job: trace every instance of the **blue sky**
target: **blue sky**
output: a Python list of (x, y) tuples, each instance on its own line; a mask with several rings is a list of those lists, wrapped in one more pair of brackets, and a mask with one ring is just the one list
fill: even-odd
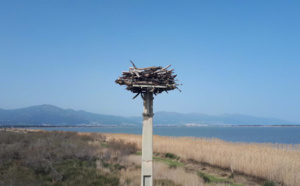
[(300, 46), (300, 1), (183, 1), (63, 1), (59, 0), (43, 1), (10, 1), (0, 0), (0, 108), (10, 109), (42, 104), (51, 104), (64, 108), (80, 109), (97, 113), (127, 116), (139, 116), (142, 112), (142, 98), (132, 100), (133, 94), (113, 82), (130, 66), (129, 60), (134, 61), (138, 67), (172, 65), (178, 75), (178, 79), (183, 83), (182, 92), (174, 91), (156, 96), (154, 102), (154, 111), (170, 111), (186, 113), (193, 112), (209, 114), (237, 113), (258, 116), (279, 118), (300, 123)]

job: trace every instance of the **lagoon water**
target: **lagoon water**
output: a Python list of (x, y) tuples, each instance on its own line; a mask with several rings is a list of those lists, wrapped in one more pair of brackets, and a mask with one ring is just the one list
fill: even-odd
[[(300, 144), (300, 127), (154, 127), (153, 132), (155, 135), (166, 136), (172, 136), (176, 137), (183, 136), (195, 137), (210, 138), (216, 138), (221, 139), (226, 141), (237, 142), (244, 142), (267, 143), (275, 143), (296, 144)], [(111, 133), (120, 133), (137, 134), (142, 135), (142, 127), (42, 127), (40, 128), (30, 128), (33, 129), (55, 130), (66, 131), (88, 132)]]

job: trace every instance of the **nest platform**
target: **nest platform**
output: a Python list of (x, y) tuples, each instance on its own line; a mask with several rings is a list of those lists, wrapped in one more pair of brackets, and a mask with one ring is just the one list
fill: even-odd
[(138, 96), (139, 94), (149, 92), (153, 92), (155, 95), (163, 92), (167, 92), (172, 90), (177, 89), (181, 91), (177, 86), (182, 85), (175, 82), (179, 81), (175, 79), (177, 75), (174, 74), (174, 69), (167, 70), (172, 65), (169, 65), (163, 68), (162, 66), (156, 67), (157, 66), (142, 68), (137, 68), (134, 63), (130, 61), (132, 63), (133, 67), (129, 67), (129, 71), (123, 71), (122, 73), (122, 77), (119, 77), (115, 82), (120, 85), (124, 85), (127, 86), (126, 89), (132, 92), (137, 94), (134, 98)]

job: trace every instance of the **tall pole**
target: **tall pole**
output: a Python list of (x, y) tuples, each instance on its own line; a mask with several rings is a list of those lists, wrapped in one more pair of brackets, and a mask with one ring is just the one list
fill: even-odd
[(141, 180), (142, 186), (152, 186), (153, 184), (153, 162), (152, 164), (153, 156), (153, 92), (151, 92), (147, 91), (144, 95), (143, 106), (143, 122), (142, 143), (142, 169)]

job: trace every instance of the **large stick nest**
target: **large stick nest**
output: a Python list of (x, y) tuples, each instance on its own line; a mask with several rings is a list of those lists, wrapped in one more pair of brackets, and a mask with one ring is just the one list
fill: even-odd
[(180, 91), (177, 86), (182, 84), (175, 83), (177, 82), (175, 81), (179, 81), (174, 78), (178, 75), (174, 75), (174, 69), (167, 70), (172, 65), (169, 65), (163, 68), (162, 66), (157, 67), (137, 68), (134, 63), (130, 61), (132, 63), (133, 67), (129, 67), (129, 71), (123, 71), (122, 73), (122, 77), (119, 77), (115, 82), (120, 85), (127, 85), (126, 89), (132, 92), (137, 94), (134, 98), (138, 96), (140, 93), (144, 93), (148, 91), (154, 93), (155, 95), (161, 93), (165, 91), (167, 92), (172, 90), (177, 89)]

